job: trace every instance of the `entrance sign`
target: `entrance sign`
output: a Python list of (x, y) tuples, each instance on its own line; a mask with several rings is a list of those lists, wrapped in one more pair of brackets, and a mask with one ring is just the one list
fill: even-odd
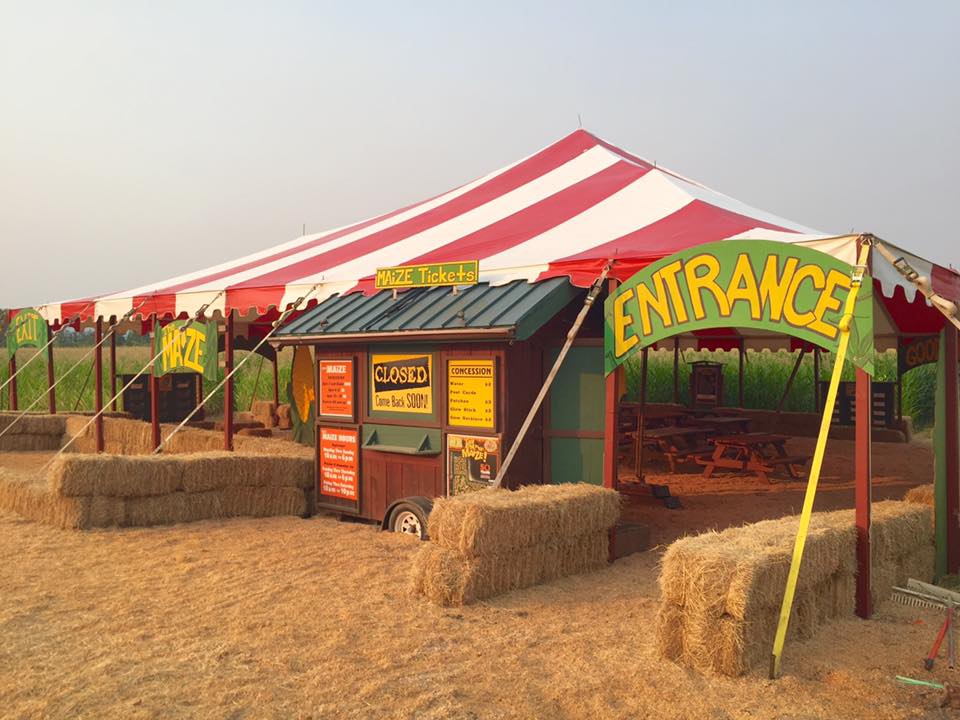
[(48, 328), (46, 322), (38, 312), (30, 307), (20, 311), (12, 318), (6, 332), (6, 346), (9, 357), (13, 355), (18, 349), (26, 347), (42, 348), (48, 343)]
[(169, 322), (154, 335), (153, 348), (154, 354), (161, 353), (154, 364), (154, 372), (158, 377), (170, 373), (196, 372), (203, 374), (205, 379), (216, 382), (217, 378), (218, 339), (216, 322), (202, 323), (193, 323), (186, 327), (187, 321), (177, 321)]
[(939, 357), (939, 335), (931, 335), (909, 338), (900, 338), (898, 344), (898, 363), (899, 373), (903, 374), (910, 370), (923, 364), (936, 363)]
[(495, 479), (499, 470), (501, 458), (501, 445), (499, 437), (485, 437), (454, 434), (447, 434), (447, 457), (449, 494), (460, 494), (490, 487)]
[[(721, 327), (753, 328), (790, 335), (836, 352), (841, 334), (838, 326), (851, 285), (852, 267), (818, 251), (781, 242), (752, 240), (717, 242), (690, 248), (651, 264), (627, 280), (605, 302), (605, 371), (608, 375), (634, 353), (658, 341), (684, 332)], [(873, 367), (872, 281), (866, 274), (858, 295), (850, 329), (849, 360), (872, 375)]]
[(381, 355), (375, 354), (371, 356), (371, 411), (381, 411), (424, 414), (433, 414), (433, 379), (432, 354), (424, 354)]
[(319, 412), (321, 416), (342, 418), (352, 421), (354, 417), (354, 363), (352, 357), (334, 360), (318, 360), (319, 376)]
[(449, 360), (447, 373), (448, 425), (495, 429), (494, 399), (495, 395), (495, 359)]
[(345, 427), (320, 427), (319, 457), (319, 491), (321, 495), (354, 501), (358, 500), (359, 456), (359, 430)]
[(422, 287), (473, 285), (479, 282), (479, 260), (425, 264), (380, 268), (376, 269), (375, 282), (376, 289), (394, 289)]

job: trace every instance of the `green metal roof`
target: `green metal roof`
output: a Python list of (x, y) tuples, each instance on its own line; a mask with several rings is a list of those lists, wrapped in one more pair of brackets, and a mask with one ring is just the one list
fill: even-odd
[(534, 283), (521, 280), (497, 286), (486, 283), (460, 288), (455, 294), (451, 288), (419, 288), (402, 291), (394, 300), (392, 291), (384, 290), (369, 296), (359, 292), (329, 298), (281, 328), (274, 337), (282, 343), (313, 337), (326, 337), (392, 334), (401, 339), (406, 334), (441, 334), (454, 337), (459, 329), (467, 335), (485, 331), (524, 341), (584, 290), (571, 285), (566, 277), (561, 277)]

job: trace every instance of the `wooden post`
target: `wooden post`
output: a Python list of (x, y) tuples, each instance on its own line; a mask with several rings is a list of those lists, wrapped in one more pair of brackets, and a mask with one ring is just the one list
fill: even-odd
[(820, 384), (819, 386), (820, 374), (820, 349), (818, 346), (814, 346), (814, 366), (813, 370), (814, 380), (813, 384), (814, 394), (814, 402), (815, 412), (819, 414), (821, 411)]
[[(159, 417), (159, 379), (155, 373), (155, 366), (151, 366), (150, 372), (151, 425), (153, 449), (159, 448), (161, 441), (161, 435)], [(151, 358), (155, 352), (156, 340), (160, 327), (155, 313), (152, 318), (151, 349), (150, 354)]]
[[(279, 357), (279, 350), (277, 348), (273, 362), (273, 399), (275, 410), (279, 405), (279, 373), (278, 369)], [(315, 386), (319, 388), (319, 385)]]
[(94, 394), (95, 428), (95, 440), (96, 452), (101, 453), (105, 449), (103, 409), (103, 358), (102, 349), (103, 329), (102, 318), (98, 316), (95, 325), (95, 349), (94, 364), (95, 386)]
[(958, 331), (947, 322), (943, 331), (945, 374), (944, 380), (945, 410), (945, 454), (947, 523), (946, 527), (947, 555), (947, 573), (954, 574), (960, 573), (960, 426), (960, 420), (958, 406)]
[(679, 376), (679, 355), (680, 357), (679, 347), (680, 343), (679, 336), (674, 337), (673, 362), (673, 404), (679, 404), (679, 395), (680, 391)]
[[(48, 390), (48, 402), (50, 414), (56, 414), (56, 393), (55, 386), (56, 380), (55, 376), (54, 355), (54, 345), (51, 341), (47, 346), (47, 368)], [(52, 331), (49, 324), (47, 326), (48, 332), (48, 336), (52, 337)]]
[(116, 353), (116, 332), (117, 324), (115, 320), (111, 322), (111, 329), (109, 355), (110, 367), (110, 391), (112, 400), (111, 405), (111, 410), (116, 413), (118, 409), (117, 394), (117, 376)]
[[(619, 379), (620, 372), (618, 368), (606, 376), (604, 380), (605, 401), (604, 410), (604, 450), (603, 483), (604, 487), (614, 489), (618, 488), (619, 419)], [(617, 279), (608, 279), (608, 296), (613, 295), (617, 287)], [(274, 376), (275, 398), (278, 394), (277, 385), (276, 359), (274, 365)]]
[(740, 340), (739, 352), (738, 381), (738, 408), (744, 408), (744, 368), (745, 350), (743, 337)]
[(11, 411), (18, 411), (18, 402), (17, 379), (15, 376), (17, 371), (17, 367), (15, 354), (11, 354), (8, 361), (8, 378), (10, 378), (8, 386), (9, 407)]
[(234, 365), (233, 361), (234, 357), (233, 349), (234, 319), (232, 310), (227, 313), (225, 324), (224, 349), (225, 355), (225, 374), (227, 378), (224, 390), (224, 450), (233, 451), (233, 426), (234, 382), (230, 374), (233, 370)]
[(872, 614), (871, 585), (871, 546), (870, 541), (871, 521), (872, 485), (871, 473), (872, 403), (871, 378), (864, 370), (856, 368), (855, 401), (856, 405), (855, 418), (855, 512), (857, 536), (856, 612), (861, 618), (868, 619)]

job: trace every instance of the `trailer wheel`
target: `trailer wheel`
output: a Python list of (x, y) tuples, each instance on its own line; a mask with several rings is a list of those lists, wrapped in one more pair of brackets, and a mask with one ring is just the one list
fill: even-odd
[(404, 502), (396, 506), (391, 513), (389, 524), (389, 529), (393, 532), (415, 535), (422, 540), (428, 539), (427, 530), (426, 513), (416, 504)]

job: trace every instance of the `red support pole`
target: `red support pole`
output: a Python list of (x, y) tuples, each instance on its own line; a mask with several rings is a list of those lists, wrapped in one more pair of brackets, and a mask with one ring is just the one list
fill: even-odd
[[(56, 414), (55, 368), (54, 363), (54, 348), (52, 342), (47, 345), (47, 368), (48, 390), (48, 402), (50, 414)], [(48, 323), (48, 336), (52, 337), (52, 331)]]
[[(152, 437), (152, 442), (154, 449), (160, 446), (161, 440), (161, 435), (159, 417), (159, 380), (155, 373), (155, 366), (150, 368), (151, 425)], [(152, 318), (151, 348), (150, 355), (155, 355), (156, 339), (159, 330), (159, 323), (155, 313)]]
[[(618, 487), (618, 464), (619, 404), (620, 395), (619, 380), (620, 373), (619, 369), (612, 372), (605, 377), (604, 399), (605, 403), (604, 430), (604, 456), (603, 479), (604, 487), (615, 489)], [(608, 295), (615, 293), (618, 283), (616, 279), (608, 279)]]
[(224, 345), (225, 357), (225, 374), (228, 378), (225, 383), (224, 396), (224, 450), (233, 451), (233, 423), (234, 385), (233, 378), (229, 376), (234, 367), (233, 359), (234, 359), (233, 347), (234, 323), (233, 313), (231, 310), (226, 317)]
[(273, 361), (273, 400), (275, 408), (279, 406), (279, 374), (278, 370), (279, 356), (279, 350), (277, 350)]
[(116, 353), (116, 322), (111, 322), (111, 329), (109, 355), (110, 367), (110, 390), (112, 400), (111, 405), (111, 409), (114, 413), (118, 410), (117, 397), (117, 376)]
[(947, 573), (954, 574), (960, 573), (960, 416), (958, 405), (958, 331), (948, 322), (944, 331), (944, 359), (946, 367), (945, 380), (945, 426), (946, 440), (945, 444), (946, 456), (945, 460), (946, 480), (947, 522), (946, 530), (947, 550)]
[(861, 618), (868, 619), (872, 614), (871, 581), (871, 552), (870, 539), (872, 488), (871, 445), (872, 427), (872, 401), (871, 378), (865, 371), (857, 367), (856, 372), (855, 401), (855, 511), (857, 538), (856, 612)]
[(95, 425), (95, 434), (96, 452), (103, 452), (105, 447), (104, 434), (104, 421), (102, 413), (103, 407), (103, 364), (102, 347), (103, 331), (102, 318), (98, 317), (95, 326), (95, 342), (96, 346), (94, 360), (95, 389), (94, 394), (94, 410), (96, 414)]
[(10, 410), (14, 411), (18, 411), (18, 399), (17, 380), (15, 376), (17, 369), (16, 359), (15, 354), (11, 354), (8, 363), (8, 378), (10, 378), (8, 386), (8, 393)]

